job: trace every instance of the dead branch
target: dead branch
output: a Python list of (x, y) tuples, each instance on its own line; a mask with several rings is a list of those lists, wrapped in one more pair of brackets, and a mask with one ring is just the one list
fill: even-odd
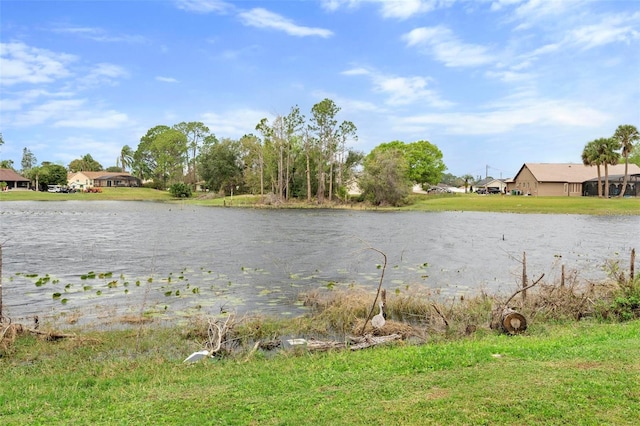
[(538, 279), (531, 284), (518, 290), (511, 295), (504, 304), (498, 306), (493, 310), (490, 325), (490, 329), (501, 329), (512, 334), (526, 330), (526, 318), (512, 309), (508, 307), (509, 302), (518, 294), (536, 285), (541, 281), (545, 274), (543, 273)]
[(382, 255), (384, 259), (384, 263), (382, 269), (379, 284), (377, 290), (376, 296), (373, 302), (372, 306), (366, 319), (359, 334), (363, 336), (366, 326), (373, 316), (374, 311), (376, 307), (377, 301), (380, 295), (381, 290), (385, 271), (387, 264), (387, 258), (386, 254), (379, 250), (370, 246), (369, 249), (377, 252)]
[(25, 328), (25, 330), (33, 334), (44, 336), (48, 340), (57, 340), (65, 338), (77, 338), (78, 336), (74, 334), (68, 334), (49, 331), (43, 331), (31, 328)]
[(529, 285), (518, 290), (510, 296), (504, 304), (505, 308), (511, 300), (518, 294), (531, 288), (538, 284), (541, 281), (545, 274), (543, 273), (537, 280), (530, 285)]
[(244, 361), (245, 363), (249, 361), (251, 357), (252, 357), (259, 347), (261, 343), (260, 341), (256, 341), (252, 349), (246, 357)]
[(231, 322), (233, 315), (228, 315), (223, 324), (219, 324), (219, 321), (211, 318), (210, 317), (208, 321), (209, 325), (208, 330), (208, 340), (205, 345), (205, 348), (209, 349), (211, 354), (219, 352), (222, 346), (222, 343), (230, 329), (229, 323)]
[(448, 331), (449, 328), (449, 324), (446, 318), (441, 312), (438, 308), (436, 304), (432, 304), (432, 306), (445, 323), (445, 326)]

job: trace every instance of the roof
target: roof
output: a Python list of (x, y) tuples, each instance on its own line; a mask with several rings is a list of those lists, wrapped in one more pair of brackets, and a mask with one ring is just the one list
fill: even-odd
[(475, 183), (475, 186), (483, 186), (488, 185), (494, 183), (504, 183), (505, 181), (504, 179), (488, 178), (483, 178)]
[(19, 181), (24, 182), (28, 182), (31, 180), (29, 179), (24, 177), (19, 174), (13, 170), (11, 169), (0, 169), (0, 181), (9, 182), (7, 181), (17, 182)]
[[(583, 182), (598, 177), (598, 171), (596, 166), (587, 166), (577, 163), (525, 163), (515, 176), (517, 177), (526, 166), (538, 182)], [(608, 175), (624, 174), (625, 164), (619, 164), (614, 166), (608, 165)], [(640, 167), (630, 163), (628, 170), (629, 174), (633, 174), (640, 173)], [(601, 174), (604, 178), (604, 167), (601, 167)]]
[(82, 174), (88, 178), (94, 180), (106, 179), (118, 177), (124, 178), (128, 178), (137, 179), (137, 178), (129, 173), (125, 172), (117, 172), (95, 171), (80, 171), (76, 172), (72, 172), (68, 173), (68, 180), (77, 174)]

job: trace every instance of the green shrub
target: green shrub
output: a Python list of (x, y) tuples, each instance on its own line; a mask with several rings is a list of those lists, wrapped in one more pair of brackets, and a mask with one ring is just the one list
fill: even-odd
[(192, 190), (190, 186), (184, 183), (175, 183), (170, 186), (169, 191), (173, 197), (180, 198), (190, 198), (192, 195)]

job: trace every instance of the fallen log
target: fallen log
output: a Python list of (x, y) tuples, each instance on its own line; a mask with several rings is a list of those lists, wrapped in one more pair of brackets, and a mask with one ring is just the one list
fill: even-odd
[(334, 349), (345, 349), (347, 348), (353, 351), (368, 348), (374, 346), (388, 343), (402, 338), (402, 335), (398, 334), (394, 334), (383, 336), (375, 336), (371, 334), (367, 334), (359, 337), (350, 337), (348, 342), (330, 341), (324, 341), (312, 339), (306, 341), (306, 348), (310, 351), (326, 351)]
[(376, 345), (385, 344), (397, 340), (399, 340), (403, 337), (399, 334), (394, 334), (383, 336), (375, 336), (368, 334), (364, 336), (352, 339), (352, 343), (348, 348), (353, 351), (368, 348)]
[(78, 336), (74, 334), (69, 334), (61, 333), (50, 331), (42, 331), (37, 329), (31, 328), (25, 328), (25, 330), (33, 334), (39, 335), (44, 337), (45, 339), (50, 341), (57, 340), (65, 338), (77, 338)]
[(518, 294), (531, 288), (538, 284), (544, 276), (543, 273), (537, 280), (530, 285), (518, 290), (511, 295), (504, 304), (498, 306), (493, 310), (490, 324), (490, 328), (496, 330), (501, 330), (509, 334), (517, 334), (525, 331), (527, 327), (527, 321), (524, 316), (508, 306), (509, 302)]
[(505, 308), (502, 313), (501, 318), (501, 329), (505, 332), (509, 334), (516, 334), (524, 332), (527, 328), (527, 322), (525, 317), (513, 309), (511, 308)]

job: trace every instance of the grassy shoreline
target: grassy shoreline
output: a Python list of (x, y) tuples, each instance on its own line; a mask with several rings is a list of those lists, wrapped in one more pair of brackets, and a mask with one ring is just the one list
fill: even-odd
[[(461, 310), (445, 312), (449, 321), (444, 334), (430, 328), (417, 345), (410, 339), (361, 351), (339, 350), (317, 353), (300, 348), (272, 351), (241, 349), (239, 353), (188, 364), (182, 362), (188, 354), (201, 349), (207, 335), (191, 324), (169, 327), (143, 322), (123, 330), (100, 331), (78, 328), (64, 331), (78, 336), (52, 340), (26, 332), (9, 337), (7, 323), (0, 324), (0, 418), (3, 425), (42, 424), (119, 424), (322, 425), (399, 424), (404, 425), (453, 424), (555, 425), (560, 424), (635, 425), (640, 406), (640, 319), (618, 323), (601, 315), (582, 316), (573, 311), (561, 312), (561, 307), (583, 309), (587, 294), (571, 287), (548, 287), (546, 313), (535, 299), (522, 312), (532, 321), (523, 335), (508, 336), (492, 331), (485, 322), (491, 300), (467, 301)], [(640, 199), (549, 198), (469, 195), (454, 196), (413, 196), (412, 204), (396, 211), (441, 211), (454, 210), (531, 213), (623, 215), (640, 215)], [(0, 193), (0, 202), (23, 200), (129, 200), (215, 206), (256, 207), (257, 197), (176, 200), (161, 191), (121, 188), (97, 194)], [(316, 301), (326, 309), (317, 316), (288, 320), (286, 334), (304, 336), (303, 330), (326, 329), (329, 322), (334, 328), (366, 315), (369, 295), (364, 295), (367, 301), (353, 307)], [(268, 318), (244, 326), (254, 340), (284, 335)], [(621, 300), (622, 305), (602, 305), (607, 313), (619, 308), (632, 314), (635, 289)], [(341, 208), (366, 209), (361, 205), (321, 206), (294, 203), (284, 206), (258, 206), (266, 208)], [(389, 311), (407, 311), (414, 300), (394, 299), (390, 294)], [(431, 325), (442, 321), (441, 314), (431, 312)], [(478, 324), (472, 333), (465, 332), (465, 324)], [(41, 325), (42, 332), (51, 331), (46, 323)], [(341, 299), (354, 304), (353, 296)]]
[(397, 208), (374, 207), (363, 203), (349, 203), (345, 204), (335, 203), (319, 204), (294, 201), (285, 204), (269, 205), (262, 203), (259, 196), (244, 195), (229, 197), (211, 198), (197, 195), (189, 199), (174, 199), (168, 192), (144, 188), (104, 188), (102, 193), (85, 193), (65, 194), (29, 191), (12, 191), (0, 193), (0, 202), (11, 201), (67, 201), (71, 200), (84, 201), (109, 200), (118, 201), (153, 201), (217, 207), (284, 208), (310, 209), (315, 208), (334, 208), (359, 210), (412, 211), (469, 211), (522, 213), (613, 215), (640, 215), (640, 198), (604, 199), (592, 197), (539, 197), (463, 194), (431, 195), (411, 194), (409, 205)]
[(197, 347), (180, 338), (183, 329), (147, 329), (88, 334), (79, 339), (50, 342), (32, 337), (18, 339), (10, 356), (0, 357), (0, 411), (3, 425), (42, 424), (191, 424), (250, 425), (254, 424), (321, 425), (400, 424), (404, 425), (451, 424), (555, 425), (560, 424), (609, 425), (635, 424), (640, 407), (640, 320), (614, 325), (585, 321), (571, 324), (534, 326), (527, 335), (509, 336), (494, 334), (416, 346), (397, 345), (355, 352), (348, 351), (277, 356), (269, 360), (258, 353), (243, 359), (210, 359), (186, 366), (181, 359)]

